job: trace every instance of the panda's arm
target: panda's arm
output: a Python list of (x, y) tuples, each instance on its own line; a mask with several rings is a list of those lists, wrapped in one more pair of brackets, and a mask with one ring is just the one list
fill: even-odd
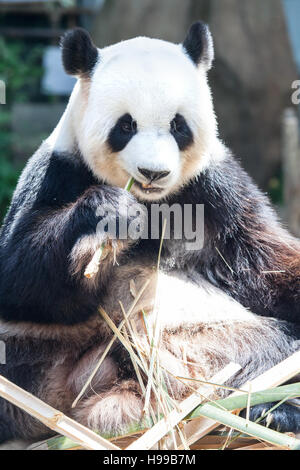
[[(114, 257), (112, 253), (101, 264), (100, 272), (94, 281), (84, 280), (81, 270), (90, 259), (96, 246), (100, 246), (108, 235), (95, 230), (100, 219), (96, 214), (98, 206), (109, 203), (118, 210), (120, 199), (126, 204), (134, 201), (133, 197), (124, 190), (101, 185), (91, 185), (78, 195), (71, 194), (72, 202), (62, 201), (61, 192), (65, 197), (68, 192), (67, 184), (74, 189), (78, 183), (74, 174), (68, 171), (68, 180), (64, 182), (64, 189), (59, 182), (61, 176), (57, 170), (49, 170), (49, 164), (30, 206), (17, 201), (21, 194), (31, 190), (25, 178), (13, 201), (14, 213), (13, 220), (7, 219), (3, 229), (4, 235), (1, 240), (0, 277), (0, 316), (6, 320), (29, 321), (45, 323), (71, 323), (83, 321), (95, 312), (112, 268)], [(122, 246), (118, 241), (118, 248), (123, 249), (128, 242), (124, 241)], [(60, 166), (65, 179), (67, 169)], [(83, 168), (79, 168), (81, 172), (81, 180), (84, 180)], [(117, 217), (124, 216), (118, 212)], [(36, 168), (32, 168), (31, 174)]]
[(178, 243), (183, 251), (177, 256), (183, 265), (192, 265), (213, 284), (221, 288), (255, 313), (262, 315), (276, 317), (300, 325), (300, 243), (282, 228), (266, 196), (261, 192), (233, 158), (229, 154), (226, 160), (217, 165), (213, 165), (197, 179), (190, 184), (174, 202), (184, 202), (190, 204), (204, 204), (204, 247), (200, 250), (185, 252), (183, 243)]

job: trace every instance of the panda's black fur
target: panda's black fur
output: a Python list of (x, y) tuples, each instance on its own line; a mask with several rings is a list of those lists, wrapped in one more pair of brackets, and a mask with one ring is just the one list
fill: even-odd
[[(6, 341), (6, 365), (0, 365), (0, 373), (12, 381), (87, 425), (105, 430), (122, 431), (134, 409), (140, 410), (140, 391), (125, 350), (116, 342), (93, 383), (93, 388), (99, 395), (88, 394), (73, 412), (70, 407), (89, 373), (103, 352), (111, 333), (97, 313), (98, 305), (104, 305), (110, 313), (124, 279), (147, 277), (156, 261), (160, 240), (141, 240), (135, 243), (120, 239), (115, 248), (119, 265), (114, 265), (114, 253), (109, 254), (101, 263), (101, 268), (94, 281), (84, 280), (84, 270), (93, 253), (93, 244), (71, 270), (70, 265), (74, 260), (74, 248), (83, 237), (94, 236), (99, 218), (95, 214), (97, 207), (108, 202), (117, 207), (121, 198), (127, 207), (135, 204), (135, 197), (123, 189), (106, 185), (95, 177), (84, 161), (78, 148), (73, 154), (52, 152), (46, 141), (30, 160), (22, 175), (1, 231), (0, 246), (0, 340)], [(168, 204), (205, 204), (205, 246), (199, 251), (187, 251), (181, 240), (165, 240), (162, 251), (161, 268), (166, 274), (194, 273), (193, 283), (203, 282), (216, 287), (262, 318), (260, 334), (266, 328), (266, 339), (241, 329), (240, 333), (249, 343), (240, 346), (241, 353), (226, 351), (226, 359), (238, 360), (244, 368), (231, 384), (238, 386), (289, 356), (300, 348), (300, 244), (280, 226), (266, 196), (261, 193), (229, 151), (224, 161), (211, 164), (207, 169), (167, 199)], [(50, 430), (0, 398), (0, 442), (16, 437), (35, 439), (48, 435)], [(300, 431), (300, 410), (295, 407), (286, 405), (273, 414), (272, 425), (283, 430)], [(191, 327), (191, 331), (182, 327), (173, 331), (167, 328), (165, 333), (166, 353), (177, 358), (175, 338), (187, 344), (203, 333), (203, 328)], [(193, 61), (198, 62), (203, 54), (206, 61), (205, 35), (209, 34), (202, 24), (193, 28), (184, 44)], [(86, 416), (99, 400), (117, 397), (121, 416), (113, 425), (107, 425), (109, 408), (88, 420)], [(90, 73), (96, 62), (93, 46), (84, 36), (84, 47), (88, 49), (87, 62), (73, 64), (65, 49), (64, 62), (72, 73)], [(75, 49), (80, 32), (67, 37), (68, 48)], [(231, 325), (222, 332), (224, 342), (230, 344)], [(198, 54), (194, 43), (196, 34), (200, 34), (203, 40)], [(127, 218), (127, 212), (117, 214), (117, 219)], [(208, 328), (207, 335), (218, 335), (218, 328), (215, 333)], [(113, 319), (117, 324), (121, 317), (115, 313)], [(177, 396), (183, 396), (187, 391), (180, 389)], [(216, 358), (216, 364), (220, 366), (223, 360)], [(103, 233), (103, 242), (108, 237)]]
[(74, 35), (74, 31), (67, 32), (63, 38), (62, 59), (65, 70), (72, 75), (88, 76), (92, 71), (98, 60), (98, 50), (93, 44), (90, 38), (83, 29), (77, 27)]

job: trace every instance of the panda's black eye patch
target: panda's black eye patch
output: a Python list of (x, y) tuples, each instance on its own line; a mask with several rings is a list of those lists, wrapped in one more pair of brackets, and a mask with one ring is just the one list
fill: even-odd
[(176, 115), (170, 124), (170, 131), (176, 141), (179, 148), (182, 152), (184, 150), (193, 143), (193, 136), (192, 132), (185, 119), (181, 114), (176, 114)]
[(117, 122), (110, 132), (108, 139), (108, 143), (110, 147), (113, 152), (119, 152), (123, 150), (129, 142), (133, 136), (137, 133), (137, 124), (129, 113), (127, 113), (119, 118)]

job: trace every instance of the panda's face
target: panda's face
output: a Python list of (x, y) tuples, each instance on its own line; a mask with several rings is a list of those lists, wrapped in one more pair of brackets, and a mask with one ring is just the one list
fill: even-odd
[(182, 45), (177, 45), (163, 41), (145, 38), (137, 38), (105, 48), (99, 52), (100, 57), (83, 92), (87, 96), (83, 119), (77, 124), (77, 140), (82, 154), (95, 175), (109, 184), (124, 187), (131, 176), (136, 181), (131, 190), (140, 200), (159, 200), (176, 191), (202, 170), (206, 166), (209, 159), (210, 150), (216, 139), (216, 123), (204, 65), (196, 66)]

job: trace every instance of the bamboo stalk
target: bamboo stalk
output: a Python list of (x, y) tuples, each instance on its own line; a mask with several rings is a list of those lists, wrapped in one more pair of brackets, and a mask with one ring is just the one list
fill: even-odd
[[(180, 411), (174, 410), (169, 413), (167, 419), (165, 417), (161, 420), (127, 448), (127, 450), (146, 450), (150, 449), (179, 423), (184, 419), (187, 414), (203, 401), (203, 394), (211, 394), (214, 390), (215, 387), (202, 385), (197, 392), (191, 395), (179, 404)], [(231, 363), (220, 372), (213, 377), (212, 381), (217, 382), (224, 383), (239, 371), (241, 368), (238, 364)]]
[[(272, 390), (266, 390), (269, 388), (275, 387), (281, 383), (290, 379), (299, 373), (300, 367), (300, 352), (297, 352), (286, 360), (270, 369), (252, 381), (252, 391), (250, 403), (251, 406), (276, 401), (280, 401), (288, 396), (290, 398), (297, 398), (300, 394), (300, 384), (292, 384), (276, 388)], [(187, 416), (188, 422), (184, 423), (182, 427), (188, 445), (191, 446), (192, 444), (208, 434), (221, 424), (217, 421), (201, 415), (201, 405)], [(210, 405), (232, 411), (238, 409), (246, 408), (248, 397), (249, 384), (247, 382), (239, 391), (235, 392), (225, 399), (218, 400)], [(183, 446), (178, 436), (178, 449), (181, 450)], [(141, 428), (136, 430), (136, 433), (140, 433), (146, 430)]]
[[(99, 270), (101, 262), (102, 255), (104, 250), (106, 246), (106, 242), (103, 242), (101, 246), (96, 250), (89, 264), (88, 264), (84, 273), (84, 276), (89, 279), (91, 279), (95, 277)], [(130, 191), (134, 183), (134, 178), (130, 178), (125, 187), (125, 190)]]
[(201, 416), (217, 421), (224, 425), (235, 429), (246, 434), (278, 446), (281, 447), (285, 447), (291, 450), (300, 450), (300, 440), (297, 439), (270, 429), (266, 427), (250, 421), (223, 410), (207, 403), (201, 406)]
[(52, 430), (64, 435), (85, 448), (91, 450), (119, 450), (121, 449), (82, 425), (73, 420), (54, 408), (40, 400), (11, 382), (2, 376), (0, 376), (0, 396), (16, 406), (20, 408), (41, 422)]
[(103, 252), (106, 246), (106, 245), (105, 241), (95, 252), (89, 264), (88, 264), (84, 273), (84, 276), (89, 279), (90, 279), (94, 278), (99, 271), (100, 265), (101, 260)]
[[(251, 395), (251, 399), (250, 406), (254, 406), (258, 404), (263, 404), (282, 400), (289, 396), (289, 399), (300, 397), (300, 383), (296, 383), (275, 388), (276, 389), (267, 390), (256, 392)], [(218, 400), (214, 402), (210, 402), (211, 405), (230, 411), (246, 408), (248, 397), (246, 393), (244, 395), (236, 396), (235, 397), (231, 396), (227, 398)], [(47, 441), (49, 448), (53, 447), (54, 449), (58, 447), (61, 450), (72, 448), (77, 445), (75, 443), (60, 437), (55, 437)], [(187, 415), (184, 419), (189, 421), (189, 424), (199, 424), (199, 422), (206, 419), (199, 414), (199, 408), (197, 407), (193, 412)], [(119, 441), (125, 444), (121, 447), (128, 447), (133, 441), (132, 435), (123, 435), (125, 436), (114, 437), (113, 441)], [(220, 447), (222, 443), (216, 443), (220, 438), (216, 436), (204, 436), (199, 444), (199, 448), (210, 438), (215, 444), (216, 448)], [(133, 434), (135, 437), (139, 436), (146, 431), (142, 426), (140, 430), (136, 430)], [(240, 438), (245, 440), (248, 438)], [(63, 441), (63, 445), (59, 443)]]
[[(295, 376), (300, 372), (300, 350), (288, 358), (270, 369), (253, 380), (251, 381), (252, 393), (275, 387), (289, 380)], [(199, 412), (200, 419), (191, 421), (185, 425), (184, 430), (187, 437), (188, 443), (190, 445), (205, 436), (219, 426), (219, 422), (213, 420), (200, 414), (200, 409), (194, 411), (194, 413)], [(249, 390), (249, 381), (240, 388), (246, 392)], [(230, 398), (239, 396), (244, 393), (238, 391), (231, 394)]]
[[(267, 441), (274, 445), (291, 449), (300, 449), (300, 441), (289, 436), (275, 432), (254, 423), (249, 423), (242, 418), (235, 417), (223, 409), (241, 409), (247, 405), (248, 397), (249, 383), (246, 383), (241, 389), (225, 399), (209, 404), (201, 405), (185, 418), (189, 420), (182, 428), (187, 444), (190, 445), (197, 441), (217, 427), (221, 423), (253, 436)], [(107, 441), (101, 438), (90, 431), (32, 396), (0, 376), (0, 395), (31, 414), (51, 428), (63, 434), (69, 438), (85, 447), (90, 448), (86, 439), (81, 440), (81, 435), (77, 433), (77, 426), (86, 433), (92, 433), (92, 439), (100, 439), (96, 445), (107, 445)], [(300, 351), (251, 381), (252, 392), (249, 405), (271, 402), (281, 400), (287, 397), (294, 398), (299, 396), (300, 384), (292, 384), (272, 390), (260, 391), (264, 388), (274, 387), (292, 378), (300, 372)], [(24, 406), (24, 394), (37, 401), (47, 408), (45, 415), (41, 417), (36, 411), (32, 412), (30, 407)], [(3, 385), (7, 385), (7, 383), (21, 391), (21, 399), (15, 400), (14, 394), (9, 394)], [(61, 425), (64, 418), (74, 426), (67, 430)], [(135, 432), (142, 432), (141, 428)], [(177, 447), (182, 449), (182, 444)]]
[[(252, 393), (249, 402), (250, 407), (261, 404), (276, 402), (283, 400), (287, 397), (291, 399), (300, 397), (300, 383), (296, 383), (283, 386), (268, 390)], [(248, 399), (248, 395), (239, 395), (235, 396), (231, 395), (230, 397), (212, 402), (209, 404), (228, 411), (238, 410), (246, 408)], [(201, 407), (197, 407), (191, 414), (187, 416), (187, 419), (195, 419), (201, 417)]]

